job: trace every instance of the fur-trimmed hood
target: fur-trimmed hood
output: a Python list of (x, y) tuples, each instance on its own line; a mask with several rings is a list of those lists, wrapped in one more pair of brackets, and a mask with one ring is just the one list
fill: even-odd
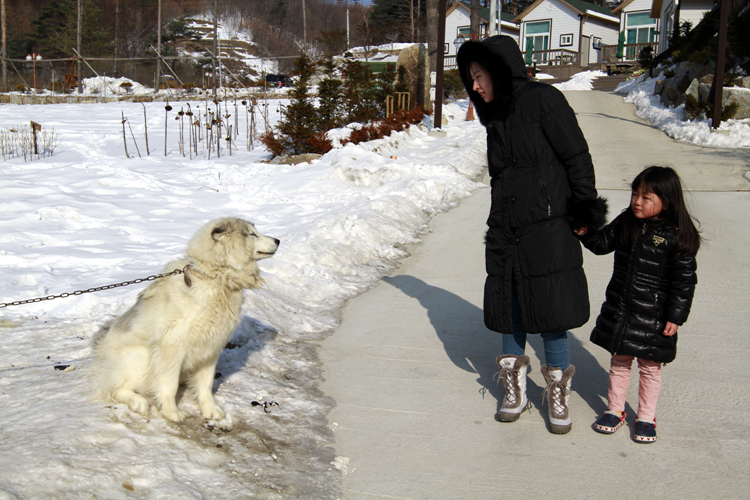
[[(503, 35), (498, 35), (479, 41), (467, 41), (460, 48), (457, 55), (457, 64), (462, 81), (482, 123), (485, 127), (494, 117), (505, 118), (512, 108), (514, 99), (529, 80), (524, 60), (517, 43), (510, 37)], [(491, 103), (486, 103), (473, 88), (473, 81), (470, 74), (469, 67), (473, 61), (483, 66), (492, 78), (494, 99)]]

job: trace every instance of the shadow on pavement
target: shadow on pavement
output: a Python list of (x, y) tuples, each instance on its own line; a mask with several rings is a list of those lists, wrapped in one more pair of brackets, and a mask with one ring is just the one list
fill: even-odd
[[(495, 359), (502, 351), (502, 334), (488, 330), (484, 324), (482, 309), (451, 292), (429, 284), (409, 274), (383, 278), (383, 281), (399, 289), (408, 296), (417, 299), (427, 312), (431, 323), (448, 356), (458, 368), (478, 374), (479, 391), (485, 396), (489, 394), (497, 400), (499, 409), (504, 393), (502, 384), (493, 379), (498, 370)], [(601, 414), (606, 408), (608, 381), (608, 366), (604, 368), (575, 335), (569, 334), (569, 341), (572, 363), (576, 368), (576, 374), (573, 380), (573, 389), (591, 408), (597, 414)], [(544, 387), (537, 385), (534, 380), (541, 381), (540, 377), (535, 376), (527, 379), (527, 394), (535, 408), (541, 408), (541, 395)], [(528, 344), (537, 353), (543, 353), (542, 340), (538, 335), (528, 335)], [(539, 364), (544, 363), (544, 359), (539, 358)]]

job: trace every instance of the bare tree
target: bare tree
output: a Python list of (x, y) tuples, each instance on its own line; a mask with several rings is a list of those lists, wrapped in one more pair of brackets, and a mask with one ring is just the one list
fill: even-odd
[(438, 47), (438, 34), (437, 30), (439, 19), (439, 0), (427, 0), (426, 5), (428, 54), (430, 61), (431, 68), (437, 68), (437, 58), (438, 50), (442, 50), (442, 47)]
[(478, 40), (480, 32), (481, 16), (480, 14), (481, 4), (480, 0), (471, 0), (470, 7), (470, 36), (472, 40)]

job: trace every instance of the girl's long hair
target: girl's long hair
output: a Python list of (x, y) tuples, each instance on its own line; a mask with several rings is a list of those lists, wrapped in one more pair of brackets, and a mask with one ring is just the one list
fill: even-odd
[[(693, 221), (698, 221), (689, 214), (684, 200), (682, 186), (680, 178), (676, 171), (670, 167), (650, 166), (645, 169), (633, 180), (631, 187), (634, 192), (641, 188), (647, 192), (651, 192), (660, 198), (664, 206), (661, 217), (666, 218), (677, 230), (677, 242), (674, 251), (684, 255), (694, 255), (698, 252), (702, 239), (698, 230)], [(628, 208), (625, 220), (625, 230), (620, 232), (621, 243), (630, 244), (634, 241), (640, 224), (630, 208)]]

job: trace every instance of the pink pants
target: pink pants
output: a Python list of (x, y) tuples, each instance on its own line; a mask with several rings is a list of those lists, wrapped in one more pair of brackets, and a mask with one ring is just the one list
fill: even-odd
[[(654, 421), (661, 382), (661, 363), (646, 360), (638, 358), (637, 361), (640, 375), (639, 380), (638, 402), (637, 419)], [(608, 410), (624, 412), (625, 402), (629, 384), (632, 362), (635, 358), (633, 356), (613, 355), (611, 359), (610, 378), (608, 394)]]

